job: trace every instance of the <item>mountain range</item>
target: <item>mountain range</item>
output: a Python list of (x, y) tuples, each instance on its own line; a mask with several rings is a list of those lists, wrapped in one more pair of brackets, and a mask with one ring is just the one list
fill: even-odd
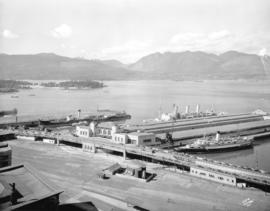
[(148, 55), (131, 64), (124, 64), (116, 60), (91, 60), (80, 58), (72, 58), (61, 56), (51, 53), (43, 53), (31, 55), (16, 55), (0, 54), (0, 78), (5, 79), (36, 79), (40, 80), (59, 79), (67, 79), (80, 80), (84, 79), (95, 80), (129, 80), (152, 79), (196, 80), (209, 79), (263, 79), (270, 75), (270, 56), (264, 56), (262, 57), (255, 54), (248, 54), (235, 51), (229, 51), (219, 55), (212, 54), (200, 51), (193, 52), (189, 51), (183, 52), (176, 52), (156, 53)]

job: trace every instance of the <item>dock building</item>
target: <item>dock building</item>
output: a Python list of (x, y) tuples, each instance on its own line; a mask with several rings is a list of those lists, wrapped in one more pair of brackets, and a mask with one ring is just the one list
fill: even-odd
[(153, 133), (136, 131), (138, 132), (125, 132), (118, 126), (110, 122), (106, 122), (96, 125), (92, 122), (89, 126), (77, 126), (76, 129), (76, 135), (83, 138), (96, 137), (100, 137), (107, 138), (112, 142), (118, 144), (130, 144), (138, 146), (144, 146), (155, 145), (157, 144), (155, 134)]
[(96, 136), (108, 138), (111, 138), (113, 133), (119, 132), (120, 131), (119, 126), (118, 126), (112, 122), (104, 122), (98, 123), (92, 122), (88, 125), (90, 126), (80, 125), (76, 126), (76, 135), (80, 137), (87, 137)]
[(126, 144), (130, 144), (138, 146), (144, 146), (155, 145), (157, 144), (155, 136), (156, 135), (152, 133), (140, 132), (133, 132), (131, 133), (114, 133), (112, 136), (112, 142), (115, 143)]

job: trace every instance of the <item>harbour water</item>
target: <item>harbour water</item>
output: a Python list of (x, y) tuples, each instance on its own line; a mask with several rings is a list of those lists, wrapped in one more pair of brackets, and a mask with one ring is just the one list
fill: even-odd
[[(257, 109), (261, 109), (270, 112), (270, 81), (103, 81), (108, 86), (103, 88), (90, 90), (66, 90), (55, 88), (36, 88), (27, 90), (23, 90), (17, 93), (0, 94), (0, 110), (9, 110), (14, 108), (18, 108), (18, 115), (25, 116), (31, 115), (32, 116), (39, 115), (43, 116), (59, 114), (75, 114), (79, 108), (84, 112), (96, 112), (97, 108), (101, 109), (124, 110), (133, 116), (129, 123), (140, 123), (145, 119), (149, 119), (157, 117), (160, 110), (164, 112), (171, 112), (173, 103), (179, 105), (180, 110), (184, 110), (186, 105), (191, 105), (191, 110), (195, 110), (196, 104), (201, 104), (201, 110), (211, 109), (212, 104), (217, 112), (240, 113), (252, 112)], [(232, 152), (228, 152), (219, 154), (200, 155), (241, 165), (247, 165), (254, 168), (259, 168), (270, 171), (270, 139), (256, 141), (254, 148), (250, 149)]]

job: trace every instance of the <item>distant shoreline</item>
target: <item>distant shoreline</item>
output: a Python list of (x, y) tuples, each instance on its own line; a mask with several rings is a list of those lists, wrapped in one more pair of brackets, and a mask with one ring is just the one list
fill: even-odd
[(57, 81), (50, 80), (52, 81), (42, 82), (38, 83), (37, 81), (33, 80), (0, 80), (0, 93), (12, 93), (19, 92), (19, 90), (36, 88), (38, 86), (45, 88), (60, 88), (68, 90), (85, 90), (101, 88), (106, 87), (103, 82), (100, 82), (92, 80), (66, 80), (55, 82)]

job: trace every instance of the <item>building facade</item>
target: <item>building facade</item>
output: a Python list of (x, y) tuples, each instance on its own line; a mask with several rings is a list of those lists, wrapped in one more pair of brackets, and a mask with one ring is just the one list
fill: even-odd
[(119, 144), (130, 144), (138, 146), (144, 146), (155, 145), (156, 143), (156, 141), (155, 134), (151, 133), (141, 132), (135, 132), (131, 133), (113, 133), (112, 138), (112, 142)]
[(92, 134), (92, 132), (89, 126), (76, 126), (76, 135), (80, 137), (84, 137), (87, 138), (91, 136)]

